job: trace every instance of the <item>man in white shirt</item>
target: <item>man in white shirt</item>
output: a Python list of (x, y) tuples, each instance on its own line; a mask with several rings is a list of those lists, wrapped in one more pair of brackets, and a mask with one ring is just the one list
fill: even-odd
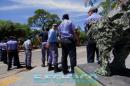
[(28, 69), (32, 69), (31, 62), (32, 52), (32, 48), (31, 37), (29, 37), (24, 43), (23, 45), (25, 50), (25, 58), (26, 56), (25, 60), (26, 68)]

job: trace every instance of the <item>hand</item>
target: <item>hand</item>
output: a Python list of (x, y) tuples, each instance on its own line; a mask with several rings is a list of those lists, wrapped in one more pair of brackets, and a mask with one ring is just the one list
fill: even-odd
[(78, 41), (76, 41), (76, 46), (80, 46), (80, 42)]
[(45, 47), (48, 48), (50, 47), (49, 43), (47, 43)]

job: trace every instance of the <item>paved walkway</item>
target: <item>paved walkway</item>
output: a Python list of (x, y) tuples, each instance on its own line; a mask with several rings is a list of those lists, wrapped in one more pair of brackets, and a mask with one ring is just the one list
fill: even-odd
[[(33, 66), (37, 66), (35, 68), (29, 71), (28, 72), (25, 68), (16, 70), (12, 70), (12, 72), (17, 71), (17, 73), (12, 73), (13, 74), (5, 78), (0, 79), (0, 86), (75, 86), (75, 80), (73, 79), (73, 75), (71, 74), (65, 75), (64, 76), (62, 72), (57, 73), (53, 73), (53, 71), (48, 72), (47, 69), (47, 67), (44, 68), (40, 66), (41, 62), (41, 54), (40, 50), (35, 50), (37, 51), (33, 51), (33, 58), (32, 56), (33, 62), (32, 60)], [(87, 60), (86, 62), (86, 48), (84, 47), (78, 47), (77, 50), (77, 63), (80, 64), (86, 64)], [(126, 65), (129, 69), (130, 67), (130, 55), (126, 60)], [(20, 58), (23, 62), (24, 60), (24, 53), (22, 53), (24, 52), (20, 53)], [(61, 49), (59, 49), (59, 62), (60, 60), (61, 55), (60, 52), (61, 54)], [(11, 71), (9, 72), (11, 73)]]

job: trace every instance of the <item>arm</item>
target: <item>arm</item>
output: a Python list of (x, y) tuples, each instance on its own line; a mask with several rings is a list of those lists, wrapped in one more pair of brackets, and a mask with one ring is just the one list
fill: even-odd
[(74, 32), (74, 37), (76, 40), (76, 45), (79, 46), (80, 45), (80, 41), (79, 36), (74, 25), (72, 23), (73, 34)]

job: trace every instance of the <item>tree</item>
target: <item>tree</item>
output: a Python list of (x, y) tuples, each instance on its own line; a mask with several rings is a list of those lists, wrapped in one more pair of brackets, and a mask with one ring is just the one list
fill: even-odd
[(60, 23), (60, 19), (56, 14), (52, 14), (42, 9), (38, 9), (37, 11), (36, 9), (34, 16), (30, 17), (28, 20), (28, 25), (32, 27), (36, 27), (45, 28), (43, 27), (51, 28), (52, 24), (55, 23)]
[(27, 25), (18, 23), (14, 23), (10, 21), (6, 21), (0, 20), (0, 37), (1, 39), (5, 38), (9, 38), (9, 36), (14, 36), (18, 38), (25, 38), (31, 34), (31, 30)]
[(94, 4), (99, 0), (84, 0), (85, 4), (85, 6), (89, 6), (90, 4), (90, 6), (94, 6)]
[(80, 31), (80, 38), (79, 36), (81, 45), (84, 45), (86, 42), (86, 33), (84, 31)]
[[(102, 7), (103, 9), (102, 15), (103, 13), (103, 15), (107, 15), (109, 11), (116, 7), (119, 1), (120, 0), (104, 0), (96, 7)], [(96, 0), (85, 0), (85, 4), (86, 6), (89, 5), (94, 6), (94, 4), (98, 1)]]
[(118, 3), (116, 2), (119, 0), (106, 0), (102, 2), (101, 2), (98, 7), (101, 6), (103, 9), (103, 14), (106, 16), (108, 13), (109, 12), (114, 8), (116, 7)]

